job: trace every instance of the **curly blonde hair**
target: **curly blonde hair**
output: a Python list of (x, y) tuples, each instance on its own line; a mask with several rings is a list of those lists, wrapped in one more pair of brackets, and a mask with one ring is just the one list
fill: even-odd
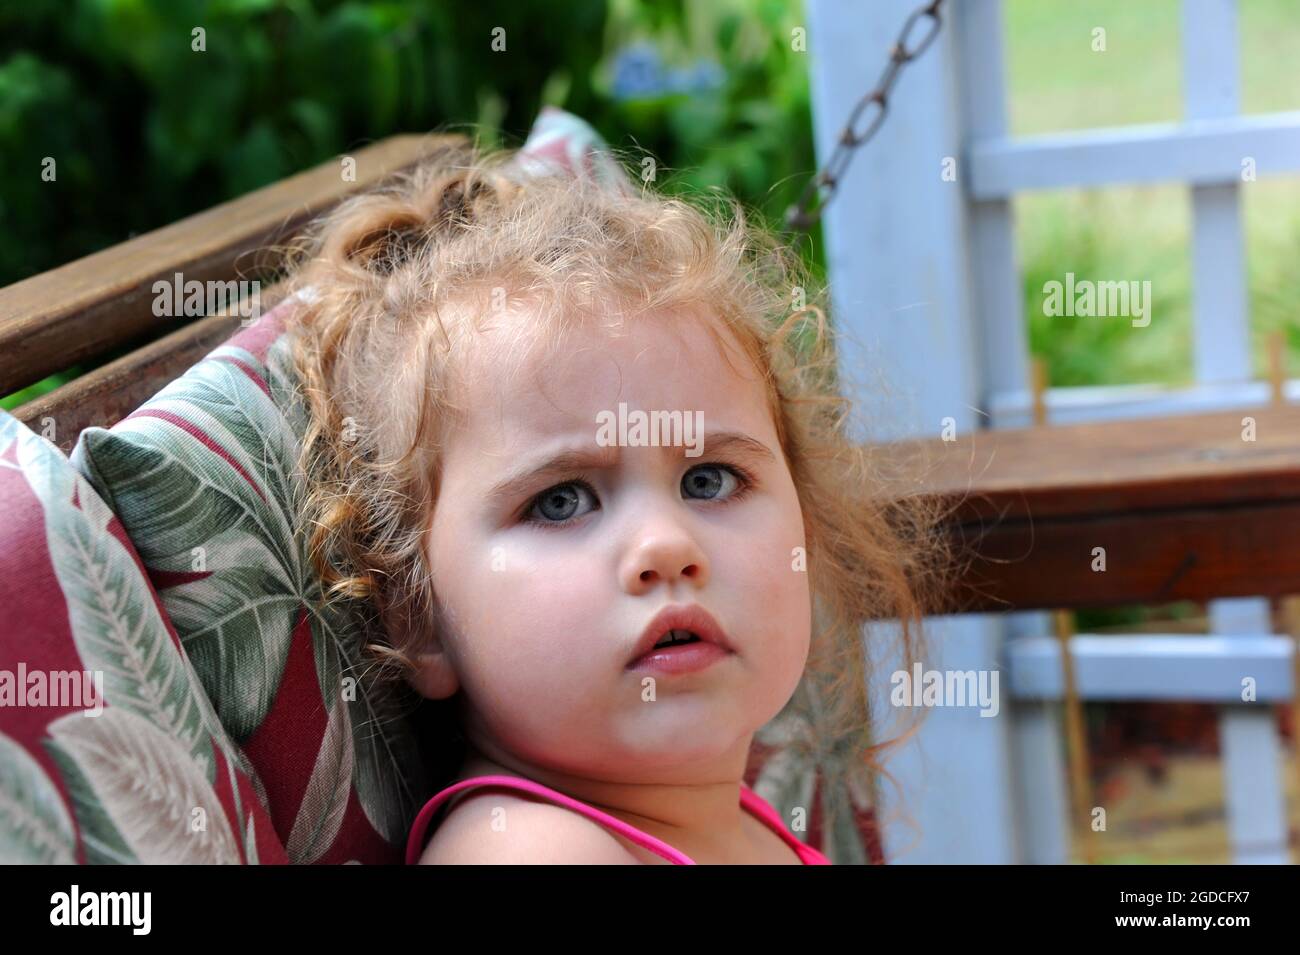
[[(522, 175), (515, 148), (486, 152), (463, 138), (442, 138), (426, 162), (375, 190), (349, 199), (314, 224), (291, 260), (290, 288), (311, 290), (290, 318), (295, 356), (310, 417), (300, 463), (306, 482), (302, 517), (310, 532), (309, 551), (328, 600), (352, 602), (368, 613), (364, 647), (380, 678), (399, 677), (439, 616), (435, 586), (422, 543), (438, 499), (441, 436), (460, 413), (462, 349), (505, 297), (529, 304), (529, 320), (510, 327), (510, 344), (497, 358), (505, 374), (535, 348), (555, 345), (569, 329), (598, 320), (594, 302), (627, 304), (630, 314), (705, 306), (717, 320), (714, 336), (728, 330), (764, 378), (769, 407), (800, 501), (806, 531), (807, 569), (813, 600), (813, 636), (804, 680), (781, 717), (796, 717), (781, 745), (819, 763), (836, 762), (850, 778), (833, 782), (873, 784), (881, 752), (915, 732), (878, 742), (868, 704), (865, 623), (896, 620), (894, 659), (908, 669), (922, 650), (921, 620), (931, 595), (947, 584), (938, 506), (893, 489), (870, 452), (846, 433), (850, 402), (839, 390), (834, 336), (825, 316), (824, 289), (812, 289), (804, 262), (734, 199), (716, 192), (678, 199), (646, 187), (613, 188), (588, 178)], [(636, 161), (615, 150), (611, 156), (626, 172)]]

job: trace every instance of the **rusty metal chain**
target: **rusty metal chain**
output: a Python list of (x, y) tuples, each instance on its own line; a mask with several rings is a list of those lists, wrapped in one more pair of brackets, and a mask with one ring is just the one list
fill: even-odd
[[(797, 203), (789, 207), (785, 215), (785, 228), (805, 234), (819, 220), (825, 208), (834, 197), (836, 189), (856, 149), (868, 142), (880, 128), (887, 114), (889, 96), (903, 66), (923, 54), (938, 34), (941, 24), (940, 11), (945, 0), (932, 0), (912, 12), (904, 24), (891, 51), (890, 58), (875, 88), (857, 103), (839, 137), (835, 149), (825, 167), (807, 183)], [(909, 45), (913, 30), (925, 20), (925, 33), (915, 45)], [(865, 112), (870, 117), (860, 133), (856, 132)]]

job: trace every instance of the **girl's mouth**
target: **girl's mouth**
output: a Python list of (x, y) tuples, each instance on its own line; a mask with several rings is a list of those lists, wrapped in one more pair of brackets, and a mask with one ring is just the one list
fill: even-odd
[(658, 649), (667, 646), (674, 646), (686, 643), (698, 641), (701, 639), (698, 635), (691, 631), (687, 630), (674, 629), (667, 632), (661, 640), (656, 643), (654, 649)]
[(734, 653), (726, 634), (714, 618), (699, 603), (687, 606), (666, 606), (648, 624), (637, 641), (626, 666), (628, 670), (650, 670), (666, 673), (682, 673), (700, 670)]
[(681, 674), (700, 671), (730, 655), (730, 651), (716, 644), (704, 641), (696, 634), (683, 630), (671, 630), (654, 647), (630, 664), (628, 668), (635, 671), (664, 674)]

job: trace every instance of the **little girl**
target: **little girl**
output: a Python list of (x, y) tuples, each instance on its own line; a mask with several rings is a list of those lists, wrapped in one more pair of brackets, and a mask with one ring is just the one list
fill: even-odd
[(796, 258), (729, 201), (716, 208), (586, 179), (521, 173), (513, 150), (487, 154), (467, 145), (446, 147), (398, 185), (348, 201), (315, 228), (292, 284), (312, 290), (291, 321), (310, 417), (303, 458), (313, 559), (331, 595), (373, 608), (368, 648), (381, 665), (441, 708), (440, 742), (462, 739), (464, 746), (409, 833), (408, 863), (829, 863), (792, 834), (778, 813), (743, 782), (756, 732), (782, 714), (800, 717), (790, 747), (837, 756), (847, 769), (834, 785), (857, 785), (873, 771), (862, 626), (875, 618), (897, 618), (907, 666), (915, 655), (931, 515), (882, 494), (862, 449), (845, 436), (846, 402), (837, 391), (834, 350), (820, 308), (791, 306), (811, 296)]

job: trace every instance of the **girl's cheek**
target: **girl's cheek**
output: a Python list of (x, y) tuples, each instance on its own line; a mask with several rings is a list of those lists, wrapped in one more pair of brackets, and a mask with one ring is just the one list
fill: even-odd
[(792, 513), (783, 500), (775, 499), (767, 506), (753, 513), (746, 540), (735, 542), (729, 549), (729, 559), (742, 559), (744, 572), (752, 586), (772, 596), (763, 603), (774, 602), (806, 585), (806, 549), (801, 515), (796, 505)]
[(596, 603), (592, 598), (600, 583), (596, 569), (580, 553), (551, 544), (549, 548), (544, 540), (534, 544), (497, 545), (493, 549), (493, 568), (482, 583), (480, 601), (488, 606), (507, 610), (521, 624), (536, 627), (543, 624), (549, 629), (569, 629), (572, 621), (589, 612)]
[(807, 566), (807, 552), (803, 521), (796, 501), (792, 508), (784, 508), (781, 514), (773, 520), (771, 534), (756, 558), (758, 565), (753, 568), (754, 578), (763, 595), (760, 602), (763, 610), (780, 628), (783, 633), (800, 637), (795, 643), (805, 643), (810, 639), (812, 598)]

